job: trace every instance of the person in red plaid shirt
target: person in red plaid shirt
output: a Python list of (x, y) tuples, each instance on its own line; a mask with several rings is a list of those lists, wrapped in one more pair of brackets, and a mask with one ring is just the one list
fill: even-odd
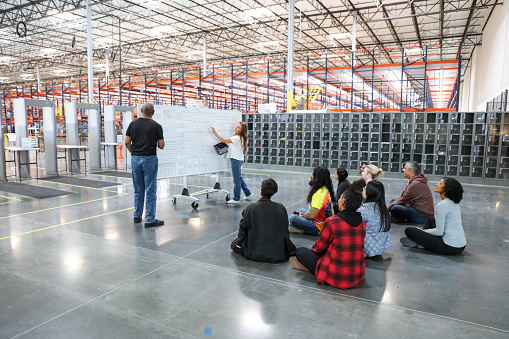
[(356, 285), (364, 279), (365, 273), (364, 245), (366, 230), (366, 226), (361, 214), (356, 210), (362, 205), (362, 193), (365, 182), (361, 179), (354, 182), (342, 195), (338, 202), (338, 214), (327, 219), (322, 228), (320, 237), (311, 249), (302, 247), (297, 249), (296, 256), (290, 258), (291, 265), (296, 268), (309, 271), (315, 275), (319, 284), (327, 283), (332, 286), (344, 289), (350, 288)]

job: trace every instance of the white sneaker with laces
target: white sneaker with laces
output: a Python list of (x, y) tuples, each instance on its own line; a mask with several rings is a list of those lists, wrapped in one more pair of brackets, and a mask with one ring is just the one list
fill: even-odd
[(250, 201), (252, 200), (252, 194), (249, 195), (244, 197), (243, 200)]
[(228, 203), (226, 204), (233, 204), (231, 205), (236, 204), (240, 204), (240, 201), (230, 200), (226, 202)]

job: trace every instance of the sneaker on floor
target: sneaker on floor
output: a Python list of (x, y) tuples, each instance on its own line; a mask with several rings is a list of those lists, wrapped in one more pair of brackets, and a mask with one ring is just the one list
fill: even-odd
[(143, 220), (141, 218), (135, 217), (133, 219), (134, 223), (139, 223)]
[(154, 227), (164, 225), (164, 221), (156, 219), (153, 222), (149, 223), (145, 223), (145, 227)]
[(248, 201), (252, 200), (252, 196), (254, 195), (251, 194), (249, 195), (244, 197), (243, 199), (247, 201)]
[(302, 235), (306, 233), (305, 230), (304, 230), (300, 228), (295, 227), (291, 225), (289, 225), (288, 228), (289, 232), (294, 234), (298, 234)]
[(239, 204), (240, 204), (240, 201), (232, 200), (228, 200), (227, 203), (228, 204), (232, 205)]
[(407, 237), (404, 237), (400, 238), (400, 241), (403, 246), (413, 248), (418, 248), (419, 245), (414, 241), (412, 240)]

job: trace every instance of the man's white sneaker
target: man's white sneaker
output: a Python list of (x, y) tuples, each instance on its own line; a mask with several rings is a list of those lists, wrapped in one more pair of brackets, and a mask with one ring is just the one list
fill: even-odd
[(226, 202), (228, 203), (226, 204), (232, 204), (230, 205), (236, 204), (240, 204), (240, 201), (230, 200)]
[(249, 195), (244, 197), (243, 200), (250, 201), (252, 200), (252, 194)]

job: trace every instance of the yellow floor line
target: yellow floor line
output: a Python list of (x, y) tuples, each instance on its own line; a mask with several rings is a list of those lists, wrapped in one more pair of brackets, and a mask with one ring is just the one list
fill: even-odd
[(271, 176), (268, 174), (264, 174), (254, 173), (250, 173), (244, 172), (241, 174), (246, 174), (260, 176)]
[(131, 180), (133, 179), (128, 177), (114, 176), (106, 175), (102, 174), (90, 173), (89, 175), (101, 176), (113, 178), (119, 178)]
[(5, 204), (9, 204), (14, 202), (11, 201), (6, 202), (0, 203), (0, 205)]
[[(0, 238), (0, 240), (10, 239), (11, 238), (19, 236), (33, 233), (58, 227), (74, 223), (92, 219), (104, 216), (113, 214), (130, 210), (134, 209), (134, 207), (131, 207), (123, 209), (105, 213), (98, 215), (88, 217), (77, 220), (67, 222), (56, 225), (45, 227), (38, 229), (21, 233)], [(172, 200), (172, 198), (162, 200), (158, 200), (157, 203), (165, 202), (168, 201)]]
[(108, 192), (118, 193), (118, 191), (104, 189), (100, 188), (96, 188), (83, 186), (70, 184), (58, 182), (54, 182), (49, 180), (44, 180), (44, 181), (53, 183), (58, 184), (70, 186), (83, 188), (92, 189)]
[(63, 208), (92, 202), (104, 200), (123, 196), (130, 194), (128, 193), (125, 193), (114, 196), (85, 201), (66, 205), (53, 207), (34, 211), (22, 213), (21, 214), (5, 216), (6, 217), (0, 217), (0, 220), (3, 219), (14, 217), (31, 214), (36, 213)]
[(14, 198), (6, 196), (0, 195), (0, 197), (1, 197), (5, 198), (19, 201), (23, 201), (23, 200), (16, 198)]
[(6, 237), (0, 238), (0, 240), (3, 240), (19, 236), (37, 232), (62, 226), (86, 220), (89, 220), (95, 218), (112, 214), (129, 210), (134, 209), (134, 207), (124, 209), (115, 211), (102, 214), (81, 219), (67, 222), (56, 225), (46, 227), (30, 231), (17, 234), (8, 236)]

